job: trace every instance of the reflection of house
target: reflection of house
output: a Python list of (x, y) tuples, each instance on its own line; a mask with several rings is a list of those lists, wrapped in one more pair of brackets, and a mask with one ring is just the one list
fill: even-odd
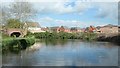
[(41, 28), (39, 24), (40, 23), (34, 22), (28, 22), (26, 23), (28, 27), (28, 31), (32, 32), (33, 33), (44, 32), (46, 31), (41, 30)]
[(118, 33), (118, 26), (113, 25), (109, 24), (105, 26), (99, 28), (99, 32), (102, 33)]

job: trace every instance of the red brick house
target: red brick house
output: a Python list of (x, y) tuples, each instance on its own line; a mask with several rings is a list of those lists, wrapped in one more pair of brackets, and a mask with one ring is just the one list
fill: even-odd
[(50, 27), (49, 30), (49, 32), (57, 32), (58, 34), (59, 30), (59, 27)]
[(65, 26), (60, 26), (62, 27), (50, 27), (50, 32), (55, 32), (59, 33), (60, 32), (65, 32), (70, 33), (70, 29), (69, 28)]
[(105, 34), (109, 33), (107, 34), (112, 33), (118, 33), (118, 26), (113, 25), (109, 24), (108, 25), (100, 27), (99, 30), (100, 33), (107, 33)]
[(47, 27), (41, 27), (41, 30), (49, 32), (49, 28)]
[(41, 30), (40, 24), (36, 22), (27, 22), (26, 24), (28, 27), (28, 31), (31, 31), (29, 32), (34, 33), (44, 32), (46, 31)]
[(71, 33), (77, 33), (82, 32), (82, 29), (78, 27), (72, 27), (70, 30)]
[(84, 32), (92, 32), (92, 33), (97, 31), (97, 29), (93, 26), (89, 26), (91, 27), (87, 27)]
[(61, 32), (65, 32), (70, 33), (70, 29), (69, 28), (65, 26), (63, 26), (59, 27), (59, 30), (57, 31)]

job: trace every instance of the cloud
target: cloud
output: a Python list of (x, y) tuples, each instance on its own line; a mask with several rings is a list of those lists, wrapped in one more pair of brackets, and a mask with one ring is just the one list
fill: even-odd
[(38, 22), (42, 25), (40, 26), (45, 26), (43, 27), (49, 26), (47, 27), (54, 26), (61, 26), (74, 27), (81, 27), (82, 28), (90, 26), (91, 24), (95, 24), (92, 26), (101, 26), (109, 24), (108, 22), (97, 22), (93, 21), (89, 22), (85, 22), (76, 20), (65, 20), (55, 19), (48, 17), (43, 17), (45, 18), (40, 18)]
[(74, 8), (76, 12), (79, 12), (87, 10), (91, 8), (92, 8), (92, 3), (90, 2), (82, 2), (76, 1), (75, 4), (76, 4)]
[(53, 19), (49, 17), (44, 17), (46, 18), (42, 18), (39, 20), (46, 22), (53, 22), (54, 20)]
[[(96, 13), (95, 18), (103, 18), (116, 19), (117, 21), (118, 17), (118, 6), (117, 4), (119, 3), (115, 2), (97, 2), (93, 0), (92, 1), (94, 2), (80, 2), (83, 0), (79, 1), (81, 0), (73, 0), (75, 1), (71, 0), (30, 0), (28, 1), (32, 3), (34, 8), (37, 9), (39, 14), (45, 14), (49, 13), (51, 14), (53, 13), (58, 14), (62, 14), (75, 13), (79, 15), (79, 16), (82, 15), (86, 15), (85, 11), (88, 11), (93, 8), (97, 8), (97, 12)], [(11, 1), (13, 0), (9, 0), (7, 1)], [(115, 1), (117, 0), (113, 0), (111, 1)]]
[[(42, 2), (34, 3), (34, 6), (37, 10), (38, 8), (39, 13), (51, 13), (62, 14), (73, 13), (77, 13), (78, 15), (85, 14), (84, 12), (88, 10), (89, 12), (89, 9), (93, 8), (97, 8), (97, 12), (95, 17), (102, 18), (108, 17), (109, 18), (117, 18), (118, 13), (117, 10), (117, 8), (118, 10), (117, 5), (118, 7), (117, 2), (99, 2), (101, 3), (97, 2), (79, 2), (79, 0), (73, 2), (73, 1), (68, 0), (64, 0), (58, 1), (60, 0), (56, 0), (53, 2), (48, 2), (50, 1), (46, 2)], [(70, 4), (66, 6), (67, 3), (68, 3)]]
[[(79, 0), (77, 1), (84, 2), (118, 2), (120, 0), (103, 0), (105, 1), (101, 0)], [(18, 0), (19, 1), (26, 2), (24, 1), (35, 2), (57, 2), (55, 1), (59, 2), (57, 1), (61, 2), (61, 0)], [(8, 0), (2, 0), (5, 1), (10, 1)], [(63, 1), (65, 0), (62, 0)], [(73, 0), (73, 1), (74, 1), (75, 0)]]
[(66, 2), (68, 2), (68, 0), (61, 0), (61, 2), (58, 0), (59, 1), (51, 2), (41, 2), (35, 3), (37, 2), (33, 3), (33, 4), (36, 9), (38, 9), (39, 13), (59, 13), (59, 14), (72, 12), (73, 10), (74, 9), (70, 6), (65, 7)]
[[(114, 18), (117, 17), (118, 13), (117, 15), (118, 3), (116, 2), (110, 2), (108, 0), (104, 0), (107, 1), (109, 2), (107, 2), (101, 1), (103, 2), (96, 2), (96, 0), (90, 0), (92, 2), (80, 2), (83, 0), (14, 0), (17, 1), (27, 1), (32, 3), (35, 9), (37, 9), (39, 13), (43, 14), (43, 13), (47, 14), (45, 13), (55, 13), (60, 14), (73, 13), (77, 13), (79, 16), (82, 12), (83, 15), (85, 11), (90, 9), (93, 8), (98, 8), (97, 12), (98, 12), (96, 15), (96, 17), (100, 18), (109, 17), (113, 18), (114, 16)], [(13, 0), (8, 0), (6, 1), (5, 2), (9, 1), (7, 2), (13, 2)], [(116, 0), (112, 0), (113, 1), (118, 1)], [(90, 1), (88, 0), (86, 0), (88, 1)]]
[(103, 3), (97, 3), (94, 5), (98, 7), (98, 14), (95, 16), (101, 18), (107, 18), (105, 17), (113, 19), (117, 18), (118, 12), (118, 3), (110, 2), (105, 3), (107, 2)]
[[(37, 2), (33, 3), (35, 8), (38, 9), (39, 12), (42, 13), (56, 13), (60, 14), (71, 13), (79, 13), (91, 7), (90, 5), (92, 4), (88, 2), (89, 3), (85, 3), (84, 1), (84, 3), (77, 1), (73, 2), (69, 0), (62, 0), (60, 1), (58, 0), (54, 2), (41, 2), (35, 3)], [(65, 5), (68, 4), (70, 5)], [(73, 4), (74, 4), (74, 5), (73, 6)]]

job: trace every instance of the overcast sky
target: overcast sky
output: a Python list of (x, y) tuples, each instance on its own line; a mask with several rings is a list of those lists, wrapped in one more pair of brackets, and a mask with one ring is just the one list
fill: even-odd
[[(90, 1), (86, 2), (88, 0), (52, 0), (54, 1), (50, 0), (29, 0), (33, 5), (33, 6), (37, 11), (38, 9), (38, 12), (34, 19), (31, 20), (38, 22), (39, 22), (41, 26), (61, 26), (61, 25), (70, 27), (74, 26), (81, 27), (86, 27), (91, 25), (96, 26), (109, 24), (113, 24), (117, 25), (118, 23), (118, 4), (117, 0), (111, 0), (115, 2), (111, 2), (107, 0), (104, 0), (107, 2), (97, 2), (94, 0), (95, 1), (89, 0)], [(7, 0), (9, 1), (5, 1), (7, 2), (14, 1), (12, 0)], [(98, 1), (100, 0), (96, 0)]]

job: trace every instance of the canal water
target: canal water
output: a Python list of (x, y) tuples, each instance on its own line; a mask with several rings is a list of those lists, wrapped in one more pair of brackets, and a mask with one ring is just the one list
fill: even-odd
[(9, 53), (6, 55), (4, 55), (2, 56), (2, 60), (3, 66), (118, 66), (118, 46), (117, 46), (114, 44), (106, 42), (88, 42), (77, 40), (39, 40), (41, 41), (37, 42), (32, 46), (23, 51), (22, 50), (19, 54)]

